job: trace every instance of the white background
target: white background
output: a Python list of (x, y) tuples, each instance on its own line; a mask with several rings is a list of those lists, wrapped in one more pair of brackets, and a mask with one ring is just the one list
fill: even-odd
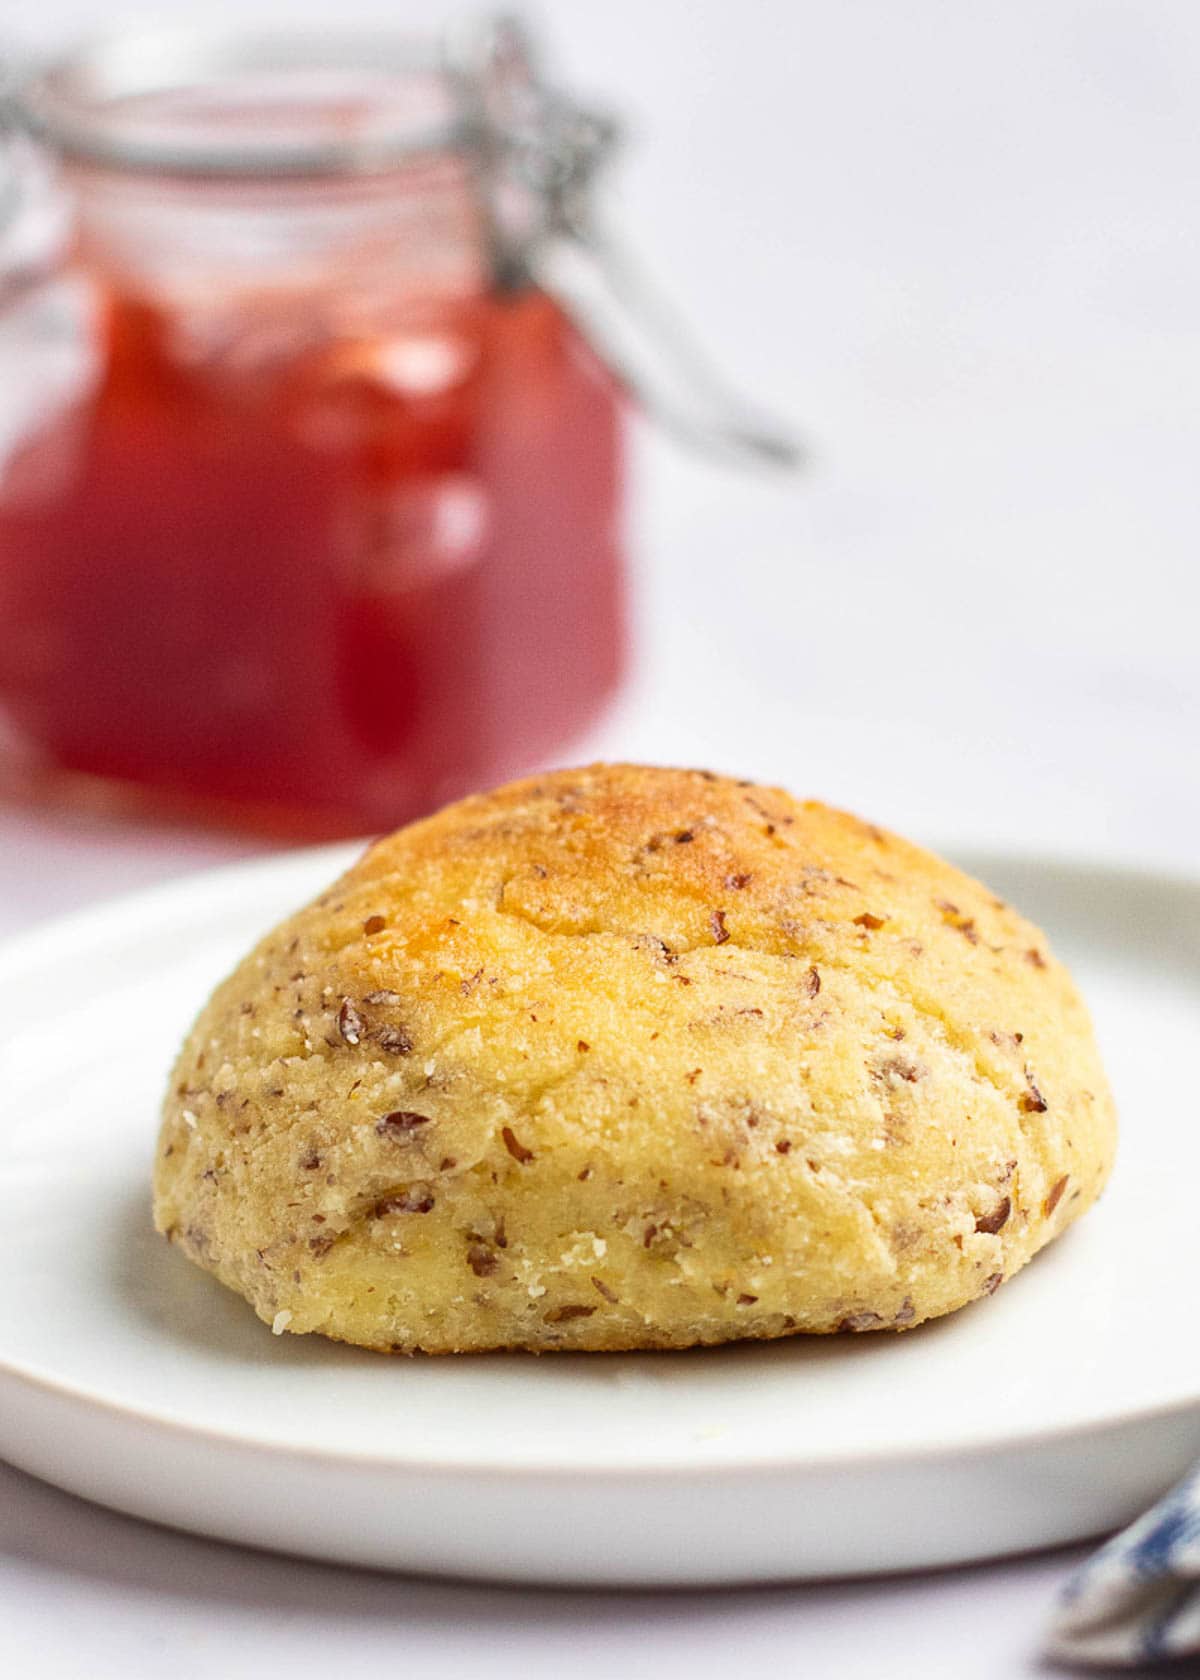
[[(841, 5), (754, 0), (547, 0), (540, 9), (559, 67), (577, 88), (615, 100), (635, 133), (611, 187), (623, 226), (712, 349), (753, 395), (794, 417), (815, 451), (809, 474), (793, 481), (719, 471), (643, 432), (634, 471), (640, 641), (635, 681), (602, 732), (575, 751), (739, 768), (839, 802), (940, 845), (972, 841), (1140, 858), (1190, 868), (1200, 834), (1197, 538), (1200, 531), (1200, 6), (1156, 0), (842, 0)], [(1070, 1560), (1060, 1556), (915, 1580), (676, 1597), (544, 1594), (389, 1580), (255, 1556), (166, 1535), (95, 1510), (0, 1468), (0, 1671), (22, 1676), (367, 1676), (700, 1676), (1009, 1676), (1035, 1673), (1038, 1630)], [(0, 931), (248, 849), (246, 843), (0, 811)], [(0, 0), (7, 36), (54, 43), (109, 13), (99, 0)], [(446, 6), (358, 2), (338, 13), (435, 20)], [(258, 10), (329, 17), (329, 3)], [(203, 14), (242, 12), (239, 0), (209, 0)]]

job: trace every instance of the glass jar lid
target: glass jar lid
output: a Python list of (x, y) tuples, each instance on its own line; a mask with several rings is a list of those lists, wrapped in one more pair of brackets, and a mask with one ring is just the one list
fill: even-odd
[(441, 47), (379, 31), (336, 35), (283, 31), (241, 34), (224, 29), (162, 28), (98, 39), (49, 64), (23, 81), (14, 99), (24, 123), (62, 156), (119, 169), (208, 177), (341, 175), (383, 172), (429, 152), (469, 151), (479, 144)]

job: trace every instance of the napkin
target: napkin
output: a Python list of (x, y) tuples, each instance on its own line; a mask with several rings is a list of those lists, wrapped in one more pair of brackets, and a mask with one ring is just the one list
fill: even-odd
[(1200, 1469), (1195, 1469), (1143, 1517), (1108, 1542), (1068, 1581), (1051, 1627), (1046, 1652), (1055, 1660), (1087, 1666), (1130, 1666), (1200, 1654)]

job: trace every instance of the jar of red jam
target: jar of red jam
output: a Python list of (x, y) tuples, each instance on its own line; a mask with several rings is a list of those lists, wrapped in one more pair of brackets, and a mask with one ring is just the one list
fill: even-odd
[(8, 785), (143, 801), (311, 833), (384, 827), (544, 759), (590, 724), (619, 680), (625, 639), (622, 537), (622, 381), (544, 278), (556, 251), (579, 235), (591, 174), (613, 131), (539, 82), (513, 29), (484, 31), (467, 50), (418, 51), (389, 37), (121, 36), (41, 70), (21, 90), (7, 147), (0, 231), (0, 759)]

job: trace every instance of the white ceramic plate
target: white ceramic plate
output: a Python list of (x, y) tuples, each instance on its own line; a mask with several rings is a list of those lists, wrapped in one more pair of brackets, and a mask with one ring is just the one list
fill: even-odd
[(147, 1184), (160, 1094), (175, 1047), (207, 991), (259, 933), (322, 887), (352, 854), (330, 848), (208, 874), (59, 923), (0, 952), (0, 1454), (46, 1480), (134, 1514), (224, 1538), (356, 1564), (521, 1580), (607, 1584), (731, 1582), (881, 1571), (955, 1562), (1081, 1538), (1131, 1517), (1200, 1452), (1200, 1371), (1195, 1302), (1200, 1273), (1200, 884), (1080, 864), (995, 857), (962, 860), (1046, 927), (1089, 996), (1123, 1115), (1117, 1176), (1099, 1208), (992, 1299), (906, 1335), (802, 1339), (675, 1354), (387, 1359), (309, 1338), (273, 1337), (246, 1306), (151, 1233)]

